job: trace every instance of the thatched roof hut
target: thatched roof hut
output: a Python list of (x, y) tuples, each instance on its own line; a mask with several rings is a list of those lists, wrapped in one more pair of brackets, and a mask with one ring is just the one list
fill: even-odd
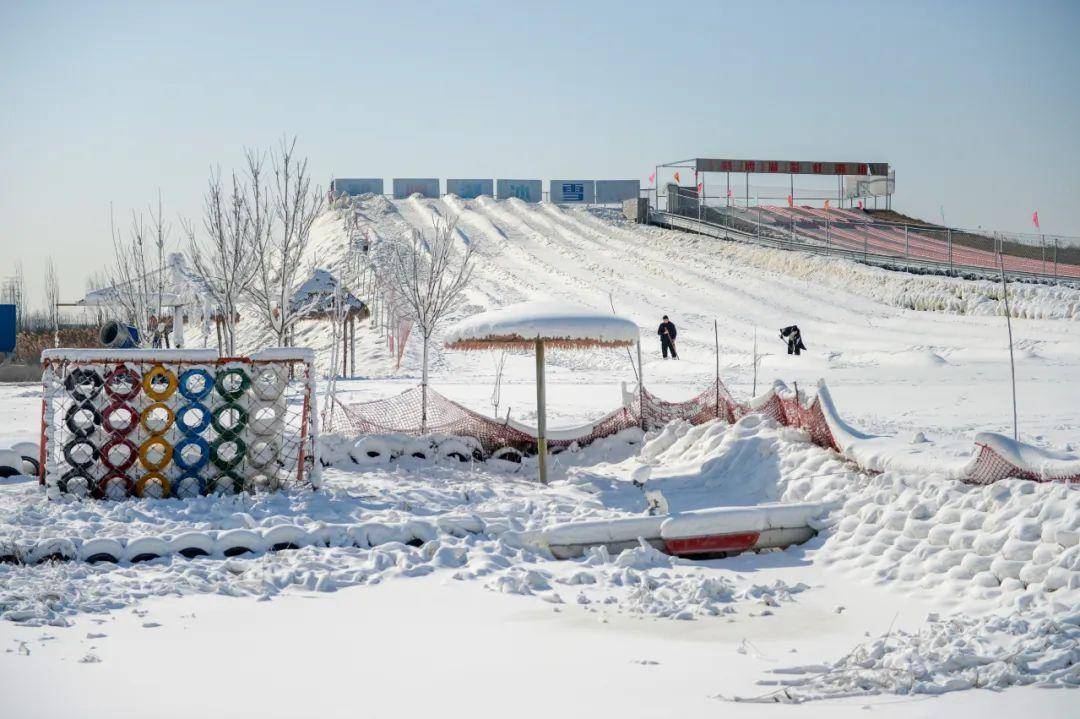
[(534, 349), (536, 354), (537, 392), (537, 434), (540, 482), (547, 483), (546, 454), (546, 420), (544, 354), (545, 347), (580, 349), (612, 347), (627, 347), (639, 342), (639, 327), (628, 319), (567, 304), (532, 302), (517, 304), (473, 316), (449, 328), (444, 339), (446, 348), (466, 350), (499, 349)]

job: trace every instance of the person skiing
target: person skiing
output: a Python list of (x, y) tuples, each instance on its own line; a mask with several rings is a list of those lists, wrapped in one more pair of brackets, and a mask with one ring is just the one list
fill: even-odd
[(663, 358), (667, 360), (669, 351), (673, 359), (678, 359), (678, 355), (676, 351), (674, 342), (677, 335), (677, 331), (674, 323), (670, 321), (668, 316), (664, 315), (663, 320), (658, 329), (658, 335), (660, 335)]

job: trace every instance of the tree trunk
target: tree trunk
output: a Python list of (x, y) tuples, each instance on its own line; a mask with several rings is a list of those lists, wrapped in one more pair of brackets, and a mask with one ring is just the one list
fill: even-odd
[(427, 425), (428, 387), (428, 364), (429, 335), (425, 334), (423, 338), (422, 361), (422, 382), (421, 387), (422, 391), (421, 424), (421, 433), (426, 432)]

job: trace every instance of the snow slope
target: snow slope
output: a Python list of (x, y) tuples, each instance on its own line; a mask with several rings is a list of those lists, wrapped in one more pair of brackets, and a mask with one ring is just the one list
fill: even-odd
[[(950, 478), (951, 461), (928, 473), (922, 463), (883, 463), (873, 477), (792, 429), (750, 416), (731, 426), (674, 424), (645, 437), (615, 438), (555, 457), (550, 488), (531, 482), (531, 464), (460, 464), (447, 458), (355, 465), (345, 456), (325, 473), (323, 492), (180, 500), (45, 503), (35, 484), (17, 479), (0, 482), (0, 542), (20, 546), (47, 538), (135, 540), (201, 532), (216, 542), (231, 532), (295, 531), (325, 540), (291, 551), (186, 560), (172, 555), (140, 564), (47, 563), (33, 567), (0, 565), (0, 610), (18, 621), (0, 621), (0, 714), (54, 716), (76, 700), (85, 715), (187, 716), (209, 704), (221, 716), (355, 715), (358, 705), (375, 714), (762, 716), (734, 698), (809, 703), (775, 710), (788, 716), (921, 716), (1067, 715), (1075, 693), (1034, 689), (1079, 685), (1080, 494), (1069, 486), (1007, 480), (988, 487), (964, 487)], [(992, 285), (895, 273), (623, 223), (609, 213), (508, 201), (447, 199), (363, 200), (361, 218), (374, 244), (429, 225), (432, 213), (459, 214), (459, 240), (476, 245), (476, 279), (454, 320), (521, 301), (565, 301), (634, 319), (646, 339), (644, 375), (652, 392), (673, 400), (692, 396), (715, 376), (713, 321), (718, 324), (720, 373), (736, 396), (750, 396), (755, 328), (762, 355), (757, 392), (778, 378), (803, 389), (824, 377), (840, 414), (861, 431), (909, 437), (912, 454), (984, 431), (1011, 432), (1006, 334)], [(599, 551), (566, 563), (520, 544), (520, 534), (559, 523), (643, 516), (645, 491), (661, 490), (674, 511), (724, 504), (813, 501), (830, 507), (817, 539), (786, 551), (691, 564), (642, 547), (613, 557)], [(1080, 447), (1080, 334), (1073, 289), (1018, 287), (1016, 337), (1021, 439), (1052, 453)], [(548, 418), (555, 427), (585, 423), (622, 402), (620, 382), (634, 380), (627, 351), (552, 351), (548, 358)], [(359, 378), (338, 382), (356, 400), (395, 394), (419, 381), (418, 344), (411, 343), (398, 374), (376, 332), (364, 323)], [(491, 411), (493, 363), (481, 354), (448, 351), (436, 345), (432, 380), (440, 391), (479, 410)], [(0, 386), (0, 445), (35, 438), (41, 397), (33, 386)], [(508, 355), (498, 414), (532, 424), (535, 398), (530, 354)], [(309, 258), (332, 271), (348, 261), (340, 217), (321, 217)], [(155, 682), (115, 682), (159, 666), (170, 676), (228, 676), (197, 691), (165, 692)], [(650, 341), (663, 313), (678, 324), (681, 361), (663, 361)], [(775, 332), (798, 323), (811, 350), (798, 358), (785, 355)], [(324, 362), (331, 350), (327, 328), (312, 324), (302, 337)], [(280, 687), (265, 682), (275, 672), (288, 677)]]

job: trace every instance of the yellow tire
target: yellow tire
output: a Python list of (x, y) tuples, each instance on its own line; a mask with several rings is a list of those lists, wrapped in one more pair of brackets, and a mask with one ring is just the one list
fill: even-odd
[[(152, 436), (164, 435), (172, 426), (175, 420), (175, 413), (170, 407), (162, 402), (157, 402), (146, 407), (142, 412), (140, 418), (140, 423), (143, 429)], [(164, 425), (160, 427), (154, 427), (149, 424), (147, 420), (155, 410), (164, 410), (166, 416), (166, 420)]]
[(165, 498), (170, 496), (171, 489), (169, 480), (161, 474), (157, 472), (151, 472), (141, 477), (136, 483), (135, 488), (135, 495), (141, 498)]
[[(142, 383), (144, 392), (151, 398), (157, 401), (164, 401), (170, 397), (177, 391), (178, 385), (177, 375), (162, 365), (158, 364), (153, 367), (143, 375)], [(162, 389), (154, 384), (162, 378), (166, 381), (166, 386)]]
[[(143, 467), (153, 473), (165, 467), (172, 461), (173, 447), (167, 440), (160, 436), (154, 436), (143, 442), (139, 449), (139, 459)], [(161, 457), (159, 460), (152, 460), (149, 456), (150, 451), (154, 446), (162, 448)]]

